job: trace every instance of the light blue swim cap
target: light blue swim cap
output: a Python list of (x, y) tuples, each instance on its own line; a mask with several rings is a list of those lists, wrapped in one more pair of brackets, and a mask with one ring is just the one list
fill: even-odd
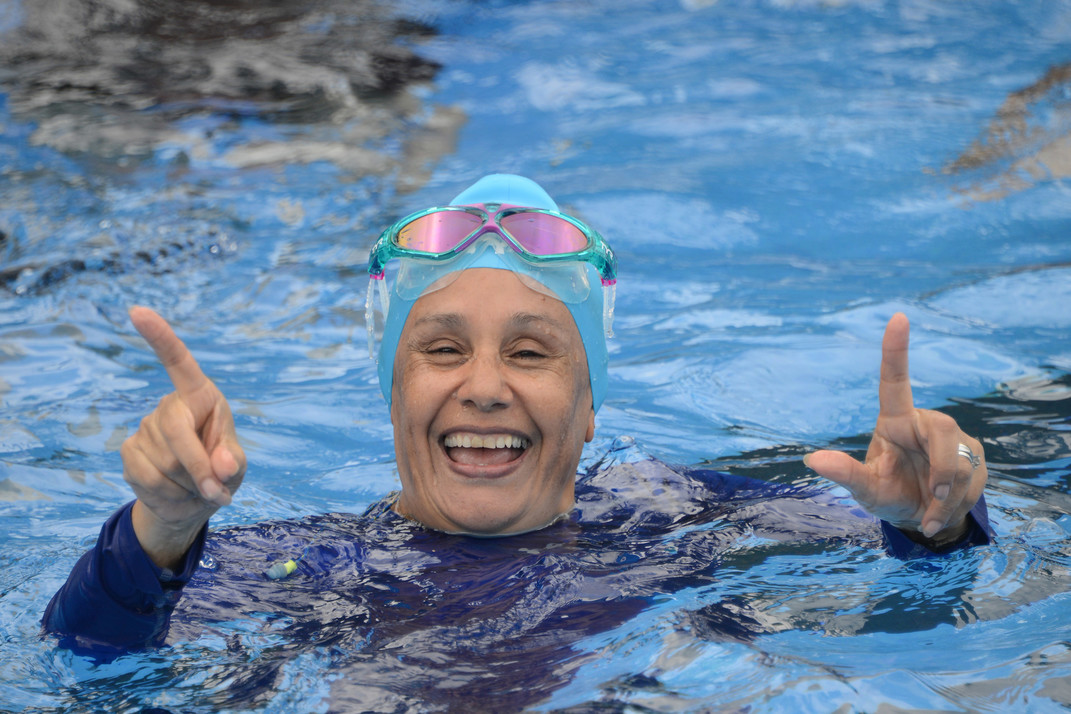
[[(571, 268), (576, 273), (578, 265), (582, 270), (581, 277), (590, 287), (580, 301), (563, 301), (572, 316), (577, 327), (585, 350), (594, 409), (598, 412), (607, 392), (609, 355), (607, 349), (603, 291), (599, 288), (602, 278), (594, 265), (579, 262)], [(390, 408), (396, 351), (407, 318), (420, 293), (443, 276), (442, 268), (435, 270), (428, 268), (426, 281), (416, 293), (412, 290), (413, 273), (420, 275), (419, 263), (411, 261), (408, 267), (410, 288), (404, 297), (399, 291), (400, 280), (393, 281), (378, 358), (378, 374), (382, 394)], [(507, 174), (493, 174), (484, 177), (455, 197), (448, 205), (467, 205), (485, 203), (498, 203), (558, 211), (558, 206), (537, 183), (524, 177)], [(525, 261), (500, 240), (496, 235), (492, 241), (480, 239), (466, 251), (467, 259), (458, 261), (455, 272), (475, 268), (488, 268), (506, 270), (529, 278), (521, 281), (531, 287), (531, 280), (537, 281), (543, 287), (545, 270)], [(558, 297), (550, 283), (548, 293)]]

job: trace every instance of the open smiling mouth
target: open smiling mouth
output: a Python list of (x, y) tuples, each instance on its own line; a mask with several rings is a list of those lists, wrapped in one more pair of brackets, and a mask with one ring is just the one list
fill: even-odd
[(531, 443), (525, 438), (507, 434), (487, 434), (455, 433), (445, 437), (443, 443), (449, 459), (461, 464), (479, 466), (491, 466), (507, 464), (519, 458)]

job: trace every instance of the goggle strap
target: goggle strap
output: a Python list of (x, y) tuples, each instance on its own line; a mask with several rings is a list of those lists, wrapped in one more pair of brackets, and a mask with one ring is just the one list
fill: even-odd
[(368, 347), (370, 359), (377, 362), (375, 350), (375, 293), (378, 287), (384, 320), (389, 308), (389, 293), (387, 292), (384, 272), (370, 275), (366, 294), (365, 317)]
[(383, 314), (384, 316), (388, 313), (390, 299), (385, 280), (382, 275), (376, 281), (381, 303), (383, 306)]
[(607, 338), (613, 337), (613, 325), (616, 291), (616, 280), (608, 280), (602, 278), (603, 300), (603, 325), (605, 334)]

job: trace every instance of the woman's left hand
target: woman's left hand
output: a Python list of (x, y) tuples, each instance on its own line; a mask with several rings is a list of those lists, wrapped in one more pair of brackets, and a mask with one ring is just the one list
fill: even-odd
[[(863, 464), (843, 452), (825, 450), (807, 454), (804, 463), (819, 474), (847, 488), (856, 500), (870, 512), (932, 548), (957, 542), (968, 530), (967, 514), (980, 498), (987, 479), (984, 451), (980, 442), (964, 433), (952, 417), (942, 413), (914, 408), (908, 372), (909, 323), (905, 315), (897, 313), (889, 321), (883, 338), (878, 420)], [(960, 449), (962, 444), (973, 454), (973, 460)]]

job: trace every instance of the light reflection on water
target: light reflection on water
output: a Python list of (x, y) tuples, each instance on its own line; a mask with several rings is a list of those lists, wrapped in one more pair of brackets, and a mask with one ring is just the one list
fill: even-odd
[[(875, 385), (881, 328), (892, 311), (904, 309), (913, 320), (912, 371), (917, 402), (945, 408), (986, 443), (999, 545), (930, 570), (839, 545), (806, 558), (741, 556), (713, 588), (678, 591), (616, 628), (581, 641), (551, 706), (581, 706), (601, 699), (664, 710), (687, 708), (875, 709), (883, 703), (918, 708), (1048, 707), (1068, 703), (1068, 580), (1071, 249), (1067, 200), (1071, 7), (1066, 1), (959, 5), (892, 3), (409, 2), (389, 11), (370, 3), (277, 4), (269, 17), (249, 4), (193, 3), (181, 43), (121, 3), (20, 3), (0, 1), (0, 29), (53, 27), (57, 39), (4, 38), (0, 54), (0, 495), (6, 524), (0, 578), (4, 697), (14, 707), (63, 708), (80, 692), (102, 709), (123, 702), (198, 707), (197, 683), (226, 691), (225, 657), (205, 676), (199, 666), (225, 645), (200, 640), (98, 669), (37, 639), (38, 614), (108, 513), (130, 496), (119, 475), (117, 448), (168, 385), (125, 319), (126, 306), (142, 302), (163, 311), (230, 398), (253, 466), (236, 507), (216, 517), (217, 526), (331, 511), (358, 511), (396, 486), (388, 420), (363, 345), (364, 250), (389, 218), (445, 199), (488, 170), (527, 173), (611, 239), (622, 263), (610, 396), (585, 461), (595, 461), (623, 434), (668, 462), (701, 463), (778, 482), (813, 482), (798, 458), (816, 444), (861, 450), (876, 413)], [(336, 659), (310, 648), (284, 668), (275, 698), (255, 706), (281, 710), (319, 700)], [(771, 633), (749, 644), (719, 641), (704, 609), (730, 595), (749, 597)], [(161, 71), (124, 80), (138, 38), (174, 61)], [(245, 655), (271, 648), (278, 633), (256, 621), (235, 624)], [(218, 12), (240, 20), (230, 39), (192, 33)], [(395, 91), (375, 88), (372, 55), (394, 57)], [(73, 57), (102, 27), (119, 33), (107, 52)], [(367, 706), (382, 709), (406, 704), (369, 686)], [(132, 671), (139, 686), (115, 693)], [(920, 611), (940, 621), (913, 625)]]

